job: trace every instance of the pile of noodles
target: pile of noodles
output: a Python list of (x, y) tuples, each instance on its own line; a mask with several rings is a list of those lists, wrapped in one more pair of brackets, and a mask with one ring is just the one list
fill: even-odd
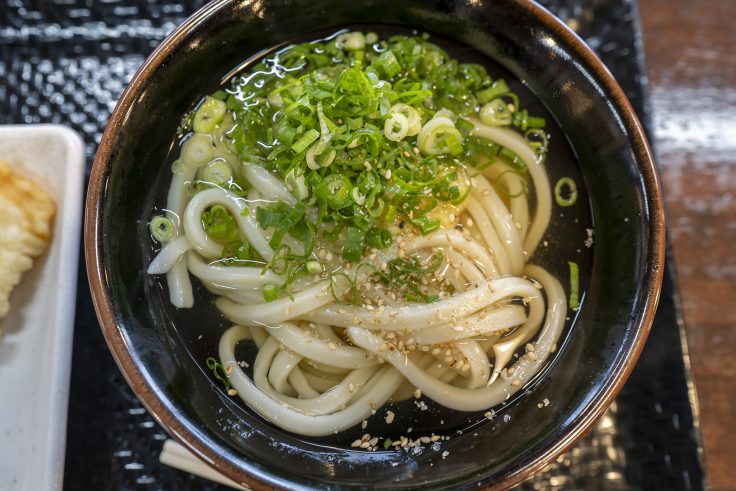
[[(292, 286), (293, 295), (265, 303), (261, 287), (281, 279), (271, 271), (263, 273), (260, 267), (226, 266), (219, 263), (223, 247), (206, 236), (200, 215), (212, 205), (222, 205), (236, 218), (241, 239), (245, 240), (268, 262), (273, 256), (268, 234), (257, 225), (253, 208), (275, 201), (296, 202), (282, 181), (261, 167), (246, 164), (243, 172), (252, 187), (245, 199), (213, 186), (188, 197), (184, 189), (195, 177), (195, 169), (185, 169), (174, 175), (168, 195), (167, 214), (177, 225), (178, 237), (167, 243), (148, 268), (150, 274), (166, 274), (171, 300), (176, 307), (192, 307), (193, 301), (190, 273), (218, 297), (215, 303), (224, 316), (235, 324), (220, 337), (219, 356), (237, 393), (252, 409), (281, 428), (304, 435), (326, 435), (357, 425), (387, 401), (408, 398), (417, 391), (442, 405), (460, 411), (481, 411), (499, 404), (524, 386), (543, 366), (561, 334), (566, 313), (566, 296), (559, 282), (544, 269), (529, 263), (547, 228), (551, 211), (551, 192), (546, 172), (524, 139), (515, 132), (474, 121), (473, 133), (511, 150), (525, 162), (532, 185), (527, 193), (525, 178), (508, 171), (500, 161), (472, 178), (471, 190), (454, 220), (463, 227), (444, 227), (428, 235), (400, 237), (392, 248), (372, 254), (370, 260), (378, 266), (399, 254), (415, 254), (424, 257), (441, 250), (445, 261), (441, 273), (454, 291), (431, 303), (411, 303), (373, 287), (369, 268), (342, 265), (345, 277), (354, 276), (369, 304), (350, 305), (342, 301), (351, 285), (325, 276), (303, 278)], [(235, 355), (236, 344), (246, 341), (255, 343), (259, 351), (252, 364), (252, 378), (241, 368)], [(535, 207), (530, 213), (528, 197), (533, 191)], [(229, 160), (235, 158), (220, 147), (221, 154)]]

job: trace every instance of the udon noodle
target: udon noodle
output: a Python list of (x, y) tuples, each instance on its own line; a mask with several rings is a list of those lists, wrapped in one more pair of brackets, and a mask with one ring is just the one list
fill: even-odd
[[(290, 211), (304, 203), (304, 222), (316, 223), (321, 210), (313, 186), (305, 196), (300, 180), (236, 152), (228, 143), (237, 120), (228, 113), (206, 137), (207, 149), (193, 148), (197, 142), (184, 143), (168, 192), (165, 217), (173, 226), (147, 271), (152, 275), (165, 275), (172, 305), (181, 308), (193, 308), (192, 276), (217, 297), (215, 306), (234, 325), (221, 335), (218, 356), (234, 391), (249, 407), (281, 428), (304, 435), (326, 435), (350, 428), (376, 412), (383, 404), (421, 394), (444, 406), (459, 411), (482, 411), (501, 403), (523, 387), (543, 367), (561, 334), (567, 310), (565, 293), (559, 281), (531, 260), (548, 227), (553, 202), (541, 151), (510, 125), (484, 123), (476, 112), (450, 112), (444, 107), (423, 111), (421, 126), (430, 129), (440, 123), (465, 128), (463, 139), (476, 137), (513, 153), (525, 172), (514, 172), (514, 165), (499, 157), (479, 167), (457, 152), (450, 164), (464, 194), (453, 202), (440, 202), (418, 226), (410, 226), (412, 211), (392, 217), (379, 216), (374, 221), (390, 233), (390, 239), (379, 247), (364, 245), (357, 260), (346, 259), (350, 231), (324, 238), (318, 230), (312, 246), (297, 234), (262, 225), (273, 204), (284, 203)], [(212, 238), (205, 223), (215, 209), (226, 214), (239, 244), (247, 245), (250, 256), (240, 261), (225, 257), (223, 241)], [(389, 141), (403, 130), (412, 159), (440, 153), (421, 145), (421, 131), (416, 144), (402, 125), (408, 118), (397, 118), (398, 124), (383, 133)], [(236, 346), (241, 342), (255, 343), (257, 355), (246, 363), (236, 356)], [(214, 163), (226, 167), (225, 180), (207, 179), (202, 172)], [(296, 257), (301, 270), (297, 275), (283, 265)], [(356, 40), (349, 36), (336, 41), (345, 49)], [(387, 188), (392, 181), (390, 170), (379, 174)], [(409, 263), (414, 269), (411, 273), (397, 272)]]

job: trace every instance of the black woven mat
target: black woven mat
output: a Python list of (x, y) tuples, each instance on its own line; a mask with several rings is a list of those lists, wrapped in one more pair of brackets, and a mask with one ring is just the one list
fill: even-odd
[[(89, 170), (102, 130), (127, 81), (156, 45), (183, 19), (203, 4), (203, 0), (0, 0), (0, 123), (61, 123), (72, 127), (85, 137)], [(672, 274), (672, 261), (668, 259), (661, 302), (652, 333), (636, 370), (616, 402), (589, 435), (570, 452), (519, 488), (526, 490), (610, 490), (629, 489), (696, 490), (705, 488), (698, 433), (689, 396), (694, 393), (683, 350), (682, 324)], [(221, 489), (216, 485), (157, 463), (165, 433), (151, 418), (127, 386), (106, 347), (93, 310), (82, 259), (80, 263), (64, 489), (71, 490), (143, 489), (186, 490)], [(647, 84), (636, 3), (629, 0), (547, 0), (541, 2), (566, 21), (595, 49), (622, 85), (647, 127), (651, 127), (646, 95)]]

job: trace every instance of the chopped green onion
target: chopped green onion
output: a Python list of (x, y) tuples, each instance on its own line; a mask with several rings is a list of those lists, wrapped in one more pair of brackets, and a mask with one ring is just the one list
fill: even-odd
[(479, 103), (484, 104), (500, 96), (510, 92), (510, 90), (506, 83), (503, 79), (499, 79), (493, 82), (492, 86), (477, 93), (476, 96)]
[(319, 261), (313, 260), (306, 262), (306, 268), (308, 273), (314, 275), (321, 274), (323, 271), (323, 267), (322, 265)]
[(378, 57), (374, 63), (389, 79), (391, 79), (402, 71), (402, 67), (399, 62), (395, 54), (391, 50), (387, 50), (382, 53)]
[(398, 113), (404, 116), (408, 121), (408, 127), (406, 136), (415, 136), (421, 131), (422, 125), (421, 117), (416, 108), (404, 103), (398, 103), (391, 106), (390, 111), (392, 113)]
[(361, 194), (361, 191), (359, 187), (353, 187), (351, 192), (352, 198), (355, 203), (359, 205), (363, 205), (366, 201), (366, 197), (365, 196)]
[(360, 116), (353, 118), (348, 117), (346, 120), (349, 129), (352, 130), (356, 130), (362, 127), (363, 125), (363, 118)]
[(388, 224), (392, 224), (395, 220), (397, 216), (397, 210), (396, 206), (392, 204), (388, 208), (384, 217), (385, 222)]
[(318, 200), (325, 202), (328, 207), (334, 210), (338, 210), (344, 208), (352, 203), (352, 187), (349, 180), (344, 176), (335, 174), (331, 174), (315, 188), (315, 194)]
[(266, 283), (263, 287), (262, 291), (264, 300), (266, 302), (271, 302), (277, 299), (279, 295), (279, 285), (272, 283)]
[(384, 129), (384, 134), (386, 138), (392, 141), (399, 141), (408, 135), (410, 123), (407, 117), (398, 112), (392, 112), (385, 122)]
[(422, 153), (431, 155), (446, 154), (456, 154), (462, 151), (462, 147), (460, 143), (462, 140), (462, 136), (450, 119), (445, 117), (438, 117), (430, 120), (423, 126), (417, 138), (417, 145)]
[(206, 360), (206, 364), (208, 368), (212, 371), (214, 377), (220, 382), (224, 385), (226, 391), (229, 391), (231, 388), (231, 384), (229, 378), (225, 369), (221, 363), (217, 361), (214, 357), (208, 357)]
[(226, 113), (226, 105), (224, 101), (216, 99), (208, 95), (195, 113), (193, 121), (193, 130), (197, 133), (211, 133), (215, 128), (223, 119)]
[(579, 271), (577, 263), (572, 261), (567, 262), (569, 266), (570, 282), (570, 290), (569, 307), (573, 310), (577, 310), (579, 306)]
[(524, 131), (525, 131), (529, 128), (540, 128), (544, 127), (546, 123), (544, 118), (534, 117), (528, 115), (528, 111), (525, 109), (515, 113), (513, 119), (513, 124), (517, 127)]
[(515, 172), (522, 174), (526, 172), (527, 168), (525, 162), (515, 153), (511, 150), (506, 147), (502, 147), (499, 151), (498, 156), (504, 160)]
[(379, 249), (384, 249), (390, 246), (392, 242), (392, 236), (389, 230), (381, 228), (372, 228), (367, 232), (366, 237), (366, 243), (369, 247)]
[[(554, 189), (555, 199), (557, 204), (562, 207), (568, 207), (573, 205), (577, 202), (578, 190), (575, 181), (569, 177), (563, 177), (557, 181)], [(565, 188), (568, 189), (565, 194)]]
[(210, 161), (214, 156), (214, 148), (212, 144), (212, 140), (210, 135), (201, 133), (196, 133), (186, 140), (182, 146), (181, 155), (182, 159), (188, 164), (198, 167)]
[(386, 438), (383, 443), (383, 448), (387, 450), (389, 448), (392, 446), (393, 442), (390, 438)]
[(238, 227), (237, 223), (228, 210), (221, 205), (214, 205), (208, 210), (202, 213), (201, 220), (205, 231), (208, 236), (213, 239), (224, 242), (230, 242), (238, 239)]
[(268, 95), (267, 100), (270, 105), (274, 107), (281, 107), (285, 104), (284, 103), (283, 99), (280, 93), (276, 92), (273, 92)]
[(305, 134), (301, 136), (299, 140), (292, 145), (291, 148), (295, 153), (300, 153), (307, 149), (311, 144), (319, 138), (320, 134), (317, 130), (312, 128), (313, 129), (308, 130)]
[(440, 220), (425, 217), (421, 217), (410, 220), (412, 224), (416, 226), (421, 231), (422, 235), (426, 235), (440, 228)]
[(162, 216), (154, 216), (149, 223), (149, 230), (154, 240), (160, 243), (168, 242), (174, 239), (177, 235), (176, 228), (173, 223), (168, 217)]
[[(424, 35), (391, 37), (380, 42), (376, 33), (344, 32), (329, 41), (304, 43), (288, 47), (232, 79), (231, 86), (206, 98), (184, 119), (182, 128), (194, 128), (194, 133), (182, 144), (181, 161), (173, 166), (173, 173), (198, 169), (197, 178), (184, 186), (187, 197), (214, 184), (242, 197), (248, 189), (229, 162), (250, 162), (262, 166), (281, 180), (300, 205), (292, 206), (282, 202), (251, 208), (260, 227), (269, 230), (270, 244), (278, 252), (262, 269), (282, 275), (283, 283), (273, 287), (274, 296), (291, 295), (290, 286), (296, 278), (317, 271), (312, 252), (317, 242), (316, 226), (324, 227), (320, 237), (352, 258), (361, 259), (366, 249), (390, 247), (400, 219), (422, 233), (430, 233), (441, 225), (429, 214), (440, 202), (459, 203), (468, 195), (470, 176), (501, 159), (508, 162), (512, 172), (519, 174), (524, 185), (526, 166), (515, 153), (488, 140), (472, 136), (472, 117), (490, 119), (524, 135), (541, 162), (548, 150), (543, 119), (530, 116), (503, 80), (492, 81), (482, 66), (455, 61)], [(208, 236), (222, 245), (222, 263), (233, 266), (240, 261), (265, 262), (240, 235), (238, 219), (225, 208), (215, 206), (202, 213), (202, 225)], [(435, 300), (418, 289), (416, 272), (395, 270), (390, 284), (399, 287), (406, 300), (426, 302)], [(286, 236), (303, 245), (305, 252), (292, 253), (283, 243)]]
[(253, 262), (255, 259), (254, 255), (248, 243), (238, 241), (234, 241), (224, 245), (221, 255), (224, 264), (228, 266), (235, 265), (241, 262)]
[(543, 159), (546, 154), (548, 147), (548, 135), (542, 128), (531, 128), (525, 132), (525, 138), (528, 144), (535, 152), (539, 158)]
[(385, 205), (383, 199), (379, 198), (375, 200), (374, 205), (370, 208), (368, 210), (369, 215), (370, 215), (375, 218), (375, 217), (379, 217), (382, 213)]
[(216, 159), (207, 164), (202, 171), (202, 177), (204, 181), (218, 185), (225, 185), (232, 177), (232, 170), (229, 164), (223, 159)]
[(455, 123), (456, 127), (463, 137), (467, 138), (470, 133), (476, 126), (465, 118), (458, 118)]
[(302, 200), (306, 199), (309, 195), (309, 191), (306, 184), (304, 174), (295, 175), (296, 170), (292, 170), (285, 176), (284, 181), (287, 188), (298, 200)]
[(366, 235), (364, 231), (355, 227), (347, 227), (345, 242), (342, 249), (342, 257), (353, 262), (357, 262), (361, 259), (365, 244), (365, 237)]
[(306, 154), (306, 161), (309, 168), (313, 170), (317, 170), (321, 168), (330, 166), (336, 157), (336, 151), (330, 148), (327, 152), (323, 153), (320, 149), (322, 142), (320, 142), (310, 147)]
[(509, 109), (507, 104), (503, 99), (497, 98), (483, 105), (480, 111), (479, 116), (482, 122), (485, 124), (493, 126), (507, 126), (511, 124), (513, 120), (513, 114)]
[(338, 35), (336, 39), (337, 46), (342, 49), (349, 51), (356, 51), (365, 49), (366, 40), (364, 34), (361, 32), (350, 32)]

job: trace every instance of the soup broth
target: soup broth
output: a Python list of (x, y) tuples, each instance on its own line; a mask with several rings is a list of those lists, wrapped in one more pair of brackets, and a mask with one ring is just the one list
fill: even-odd
[(508, 404), (538, 404), (526, 395), (553, 365), (554, 352), (561, 348), (583, 300), (592, 260), (593, 230), (588, 197), (575, 158), (559, 126), (526, 86), (502, 67), (471, 49), (447, 39), (387, 26), (359, 26), (282, 45), (236, 65), (218, 89), (194, 104), (182, 124), (159, 184), (158, 208), (148, 218), (152, 231), (150, 272), (172, 302), (167, 314), (175, 334), (218, 388), (282, 429), (332, 445), (381, 450), (432, 443), (500, 417)]

